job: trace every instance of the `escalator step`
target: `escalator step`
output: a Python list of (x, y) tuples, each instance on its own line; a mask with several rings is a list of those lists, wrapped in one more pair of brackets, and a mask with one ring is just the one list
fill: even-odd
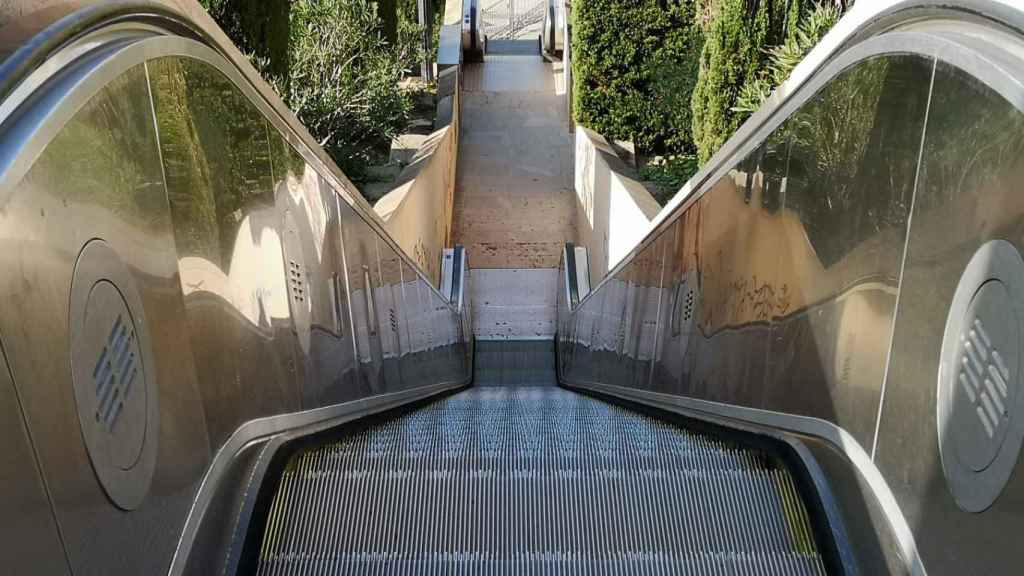
[(824, 565), (812, 535), (808, 514), (788, 471), (767, 456), (597, 400), (555, 387), (474, 388), (291, 457), (271, 506), (259, 555), (258, 574), (367, 574), (388, 573), (573, 574), (606, 573), (677, 574), (825, 574)]

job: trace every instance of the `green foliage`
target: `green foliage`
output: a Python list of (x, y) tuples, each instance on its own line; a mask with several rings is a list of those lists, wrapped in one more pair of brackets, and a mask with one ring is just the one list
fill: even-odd
[(227, 267), (232, 255), (241, 215), (250, 212), (254, 206), (274, 207), (273, 184), (271, 180), (271, 132), (264, 118), (251, 102), (218, 71), (202, 62), (175, 58), (162, 58), (150, 63), (152, 91), (161, 140), (170, 205), (176, 226), (176, 240), (184, 253), (198, 255)]
[[(390, 3), (373, 0), (201, 0), (212, 16), (239, 47), (339, 166), (354, 180), (363, 179), (367, 166), (386, 156), (391, 140), (407, 126), (411, 105), (410, 96), (399, 89), (398, 84), (406, 71), (417, 67), (423, 55), (421, 28), (416, 22), (416, 0), (397, 0)], [(391, 10), (397, 17), (397, 39), (387, 40), (385, 31), (389, 24), (380, 18)]]
[(195, 120), (190, 109), (189, 89), (182, 61), (175, 58), (163, 58), (148, 64), (152, 94), (161, 140), (161, 147), (171, 211), (174, 217), (177, 247), (182, 254), (201, 256), (218, 263), (220, 255), (216, 209), (211, 170), (201, 143)]
[(167, 224), (164, 214), (166, 201), (160, 181), (161, 171), (155, 136), (153, 132), (144, 69), (142, 65), (137, 65), (112, 81), (88, 101), (46, 146), (22, 186), (49, 191), (66, 209), (70, 204), (87, 204), (103, 208), (146, 230), (162, 230)]
[(1024, 115), (990, 88), (974, 79), (968, 72), (948, 66), (939, 66), (935, 73), (935, 85), (943, 88), (931, 91), (928, 115), (928, 132), (924, 145), (921, 179), (914, 196), (915, 211), (925, 212), (957, 206), (957, 198), (972, 199), (988, 198), (994, 207), (997, 198), (1015, 197), (1024, 168)]
[(743, 86), (733, 111), (747, 116), (757, 110), (770, 95), (772, 91), (784, 82), (796, 66), (838, 21), (840, 14), (837, 8), (831, 4), (817, 5), (793, 29), (793, 33), (788, 34), (784, 43), (769, 50), (768, 66), (754, 80)]
[[(398, 48), (401, 62), (406, 70), (418, 74), (420, 65), (424, 58), (424, 50), (422, 44), (423, 27), (418, 24), (418, 13), (417, 0), (399, 0), (398, 9)], [(426, 51), (431, 62), (436, 61), (436, 55), (443, 12), (443, 0), (435, 0), (434, 4), (428, 1), (428, 6), (431, 10), (430, 14), (431, 28), (430, 44)]]
[[(632, 140), (640, 153), (684, 157), (695, 152), (700, 163), (704, 163), (787, 76), (806, 54), (837, 21), (841, 12), (829, 0), (577, 0), (573, 5), (574, 119), (611, 139)], [(659, 182), (667, 182), (689, 172), (689, 168), (667, 171), (662, 167), (652, 168), (651, 176)]]
[(643, 180), (652, 183), (656, 189), (654, 195), (656, 199), (663, 207), (700, 168), (695, 154), (679, 154), (657, 158), (640, 169), (640, 176)]
[(288, 73), (288, 52), (290, 12), (291, 0), (199, 0), (202, 5), (242, 52), (261, 60), (264, 68), (271, 76), (284, 78)]
[(699, 160), (703, 163), (714, 153), (746, 118), (747, 114), (734, 110), (743, 87), (757, 80), (761, 71), (766, 68), (768, 57), (765, 47), (780, 44), (785, 38), (785, 22), (800, 13), (802, 0), (790, 0), (788, 7), (786, 0), (769, 0), (751, 3), (747, 0), (719, 0), (711, 11), (712, 15), (707, 23), (697, 83), (692, 95), (693, 138), (696, 145)]
[(373, 3), (366, 0), (299, 0), (292, 5), (292, 24), (290, 73), (283, 98), (311, 133), (350, 177), (359, 179), (374, 154), (386, 149), (390, 142), (407, 124), (411, 101), (397, 86), (404, 72), (399, 55), (382, 37)]
[(696, 76), (697, 55), (700, 51), (700, 34), (694, 23), (696, 0), (577, 0), (572, 8), (573, 32), (572, 41), (575, 120), (612, 139), (632, 140), (642, 153), (680, 153), (693, 151), (690, 135), (690, 96)]
[[(861, 62), (840, 74), (786, 121), (772, 140), (787, 148), (785, 205), (787, 210), (800, 215), (807, 237), (823, 264), (830, 265), (840, 259), (858, 244), (886, 229), (899, 230), (906, 222), (914, 189), (926, 107), (928, 103), (932, 69), (929, 62), (915, 57), (887, 56)], [(933, 120), (929, 117), (929, 139)]]

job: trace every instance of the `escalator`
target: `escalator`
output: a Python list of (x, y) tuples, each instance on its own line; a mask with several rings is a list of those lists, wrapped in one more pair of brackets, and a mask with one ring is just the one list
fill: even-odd
[(475, 386), (398, 415), (332, 432), (333, 437), (289, 453), (279, 481), (267, 488), (272, 492), (252, 572), (258, 574), (624, 574), (826, 574), (826, 564), (799, 487), (787, 465), (774, 453), (686, 428), (652, 416), (558, 387), (551, 371), (549, 384)]
[[(488, 84), (461, 104), (465, 53), (477, 41), (476, 2), (447, 1), (439, 43), (436, 128), (384, 215), (370, 204), (194, 0), (0, 2), (0, 520), (3, 573), (71, 575), (567, 574), (834, 575), (1013, 574), (1019, 572), (1019, 534), (1024, 522), (1024, 201), (1024, 9), (1006, 0), (860, 2), (655, 219), (639, 243), (596, 230), (627, 210), (588, 188), (541, 190), (560, 203), (534, 202), (522, 218), (464, 209), (500, 275), (471, 268), (468, 253), (452, 239), (455, 179), (476, 180), (480, 205), (502, 208), (510, 190), (555, 181), (561, 160), (539, 144), (556, 138), (506, 137), (550, 130), (568, 152), (563, 128), (530, 111), (554, 109), (570, 68), (566, 61), (552, 99), (538, 103), (531, 79), (511, 70), (552, 71), (536, 54), (495, 54), (467, 67)], [(497, 228), (514, 229), (521, 254), (545, 257), (529, 275), (504, 260)], [(577, 160), (596, 170), (613, 149), (590, 151), (577, 131)], [(576, 225), (572, 243), (531, 220), (546, 209), (545, 222)], [(571, 58), (570, 20), (561, 15), (563, 58)], [(495, 97), (498, 85), (530, 89)], [(479, 331), (483, 311), (498, 330)], [(522, 342), (504, 338), (527, 325)]]

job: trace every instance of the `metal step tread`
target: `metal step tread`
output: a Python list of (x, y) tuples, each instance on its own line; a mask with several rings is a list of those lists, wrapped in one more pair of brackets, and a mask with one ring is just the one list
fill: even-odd
[(808, 514), (789, 472), (767, 456), (626, 409), (556, 387), (493, 387), (469, 389), (397, 418), (378, 423), (338, 440), (294, 455), (288, 463), (270, 509), (259, 554), (258, 574), (467, 573), (494, 574), (587, 574), (591, 573), (690, 574), (825, 574), (824, 564), (814, 541)]

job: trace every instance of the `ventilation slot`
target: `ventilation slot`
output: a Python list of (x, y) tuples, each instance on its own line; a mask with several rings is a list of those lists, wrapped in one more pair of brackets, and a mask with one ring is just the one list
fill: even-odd
[(958, 377), (961, 390), (975, 407), (975, 411), (989, 439), (994, 439), (999, 428), (1010, 418), (1006, 405), (1008, 398), (1008, 387), (1007, 382), (1010, 377), (1010, 372), (999, 352), (993, 345), (980, 319), (976, 318), (968, 331), (960, 334), (961, 348), (961, 367)]
[(1024, 420), (1018, 413), (1024, 405), (1020, 397), (1021, 337), (1024, 331), (1024, 261), (1014, 245), (1004, 240), (992, 240), (980, 246), (964, 269), (950, 305), (943, 335), (936, 398), (936, 431), (944, 475), (951, 493), (962, 510), (979, 513), (993, 504), (1013, 474), (1024, 439)]
[(294, 261), (290, 260), (288, 274), (289, 285), (293, 299), (297, 302), (302, 303), (306, 299), (304, 278), (301, 265)]
[(677, 285), (673, 302), (673, 312), (671, 318), (671, 333), (673, 337), (679, 336), (685, 328), (689, 326), (694, 315), (696, 298), (695, 291), (691, 288), (691, 284), (688, 279), (684, 279), (684, 281)]
[(123, 316), (119, 315), (95, 364), (93, 372), (93, 379), (95, 383), (96, 403), (95, 420), (103, 425), (108, 432), (112, 432), (123, 410), (125, 402), (138, 375), (137, 359), (134, 350), (135, 334), (129, 323), (124, 322)]

